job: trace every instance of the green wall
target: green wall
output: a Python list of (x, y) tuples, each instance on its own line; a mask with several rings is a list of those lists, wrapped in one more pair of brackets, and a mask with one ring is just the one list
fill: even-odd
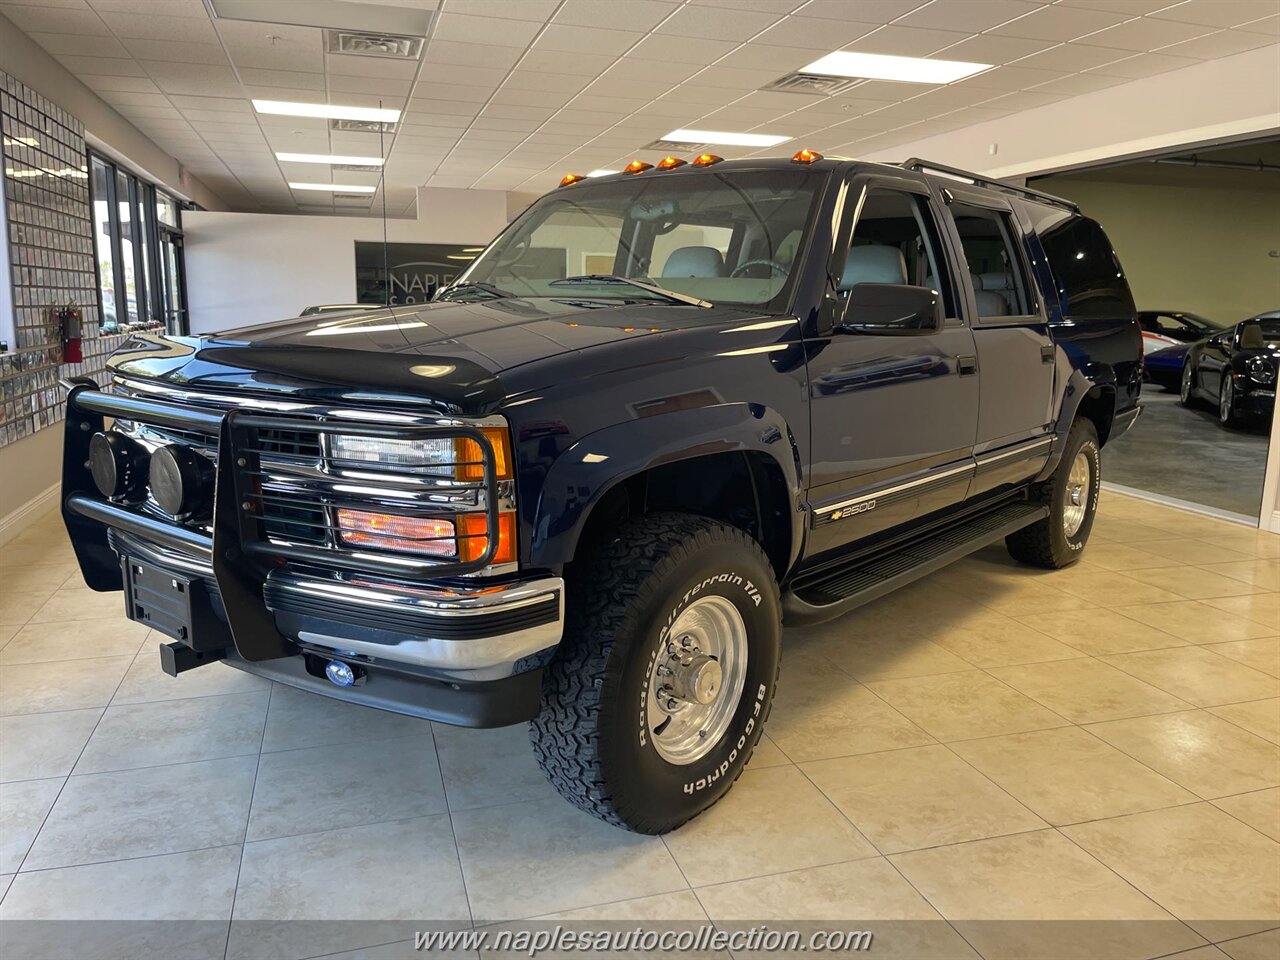
[(1136, 184), (1073, 176), (1038, 179), (1032, 186), (1077, 202), (1085, 214), (1099, 221), (1107, 232), (1126, 271), (1139, 309), (1172, 309), (1188, 311), (1227, 324), (1264, 311), (1280, 309), (1280, 174), (1258, 173), (1259, 189), (1210, 188)]

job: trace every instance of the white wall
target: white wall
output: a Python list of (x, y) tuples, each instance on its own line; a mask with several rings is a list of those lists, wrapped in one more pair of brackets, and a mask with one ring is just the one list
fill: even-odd
[[(998, 177), (1048, 172), (1220, 139), (1268, 134), (1280, 129), (1280, 43), (1248, 52), (1149, 77), (943, 134), (875, 151), (866, 159), (896, 161), (914, 156)], [(992, 143), (999, 145), (995, 156), (988, 152)]]
[[(196, 211), (183, 213), (188, 296), (193, 334), (295, 316), (307, 305), (354, 302), (356, 294), (354, 241), (382, 241), (384, 228), (380, 219), (361, 217), (286, 215)], [(387, 239), (391, 242), (453, 243), (484, 245), (508, 223), (508, 194), (502, 191), (420, 188), (417, 220), (388, 220)]]

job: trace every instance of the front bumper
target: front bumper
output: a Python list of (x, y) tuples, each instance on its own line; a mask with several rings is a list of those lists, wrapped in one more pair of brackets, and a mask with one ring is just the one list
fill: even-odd
[(1272, 386), (1261, 387), (1246, 384), (1244, 389), (1237, 392), (1236, 400), (1238, 411), (1248, 417), (1259, 418), (1265, 418), (1270, 416), (1275, 409), (1276, 399), (1276, 389)]
[[(119, 402), (142, 414), (141, 404), (98, 393), (89, 394), (82, 408), (77, 389), (69, 399), (62, 510), (87, 583), (97, 590), (121, 589), (121, 562), (145, 563), (163, 576), (145, 580), (154, 598), (156, 582), (184, 581), (187, 629), (163, 630), (179, 641), (161, 649), (166, 669), (175, 674), (213, 660), (321, 694), (394, 711), (468, 726), (494, 726), (527, 720), (537, 713), (542, 669), (561, 639), (564, 611), (564, 581), (550, 574), (499, 578), (405, 579), (377, 571), (319, 565), (308, 555), (273, 555), (273, 546), (254, 539), (251, 529), (226, 523), (243, 499), (219, 472), (211, 534), (100, 497), (86, 475), (84, 443)], [(325, 679), (324, 664), (336, 659), (352, 665), (359, 673), (359, 685), (339, 688)], [(128, 615), (141, 619), (133, 572), (125, 569)], [(223, 421), (219, 464), (233, 462), (227, 421)], [(178, 416), (169, 405), (145, 404), (166, 416)]]

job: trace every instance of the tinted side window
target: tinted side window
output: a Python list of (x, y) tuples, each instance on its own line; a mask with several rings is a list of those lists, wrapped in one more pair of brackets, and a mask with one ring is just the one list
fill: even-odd
[(979, 317), (1025, 316), (1032, 313), (1031, 299), (1028, 294), (1028, 281), (1022, 257), (1015, 239), (1018, 235), (1009, 213), (956, 203), (950, 207), (959, 235), (971, 277)]
[(896, 283), (930, 287), (941, 292), (947, 317), (957, 317), (947, 262), (942, 254), (935, 223), (925, 199), (910, 193), (872, 188), (865, 195), (854, 231), (840, 287), (842, 297), (858, 282)]
[(1038, 231), (1057, 289), (1064, 317), (1112, 317), (1134, 314), (1135, 308), (1130, 289), (1119, 262), (1104, 232), (1096, 222), (1078, 215), (1064, 215), (1061, 219), (1044, 221), (1038, 225)]

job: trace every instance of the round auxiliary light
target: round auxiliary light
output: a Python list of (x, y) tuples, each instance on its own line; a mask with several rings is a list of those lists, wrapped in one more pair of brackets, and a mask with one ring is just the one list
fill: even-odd
[(583, 175), (570, 173), (563, 177), (558, 186), (563, 187), (572, 185), (587, 178)]
[(335, 660), (329, 662), (325, 668), (325, 675), (335, 685), (341, 687), (350, 687), (355, 684), (357, 678), (355, 672), (348, 664)]
[(657, 169), (662, 170), (674, 169), (687, 164), (685, 160), (672, 156), (667, 156), (658, 162)]
[(706, 167), (722, 162), (723, 158), (714, 154), (704, 153), (692, 160), (693, 166)]
[(214, 488), (214, 468), (207, 458), (188, 447), (176, 444), (171, 444), (156, 449), (151, 456), (149, 476), (152, 495), (161, 509), (172, 516), (179, 517), (208, 514), (212, 503)]
[(626, 165), (623, 170), (624, 174), (632, 175), (641, 173), (653, 167), (653, 165), (638, 159)]
[(89, 468), (95, 484), (102, 495), (111, 499), (137, 502), (145, 498), (147, 473), (147, 452), (143, 446), (129, 437), (115, 431), (103, 432), (99, 431), (89, 441)]

